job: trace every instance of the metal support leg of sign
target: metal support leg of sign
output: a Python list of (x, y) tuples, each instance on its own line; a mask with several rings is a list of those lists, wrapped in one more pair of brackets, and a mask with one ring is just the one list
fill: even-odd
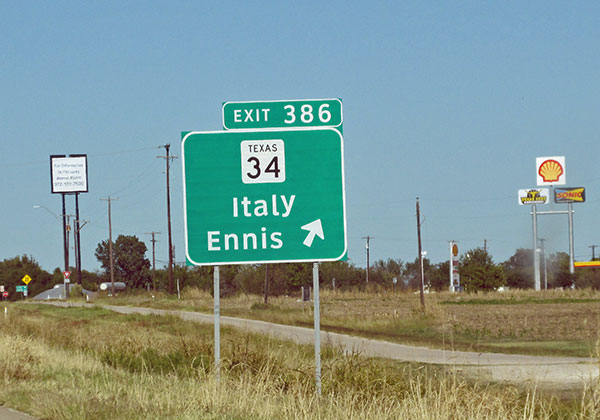
[(214, 353), (215, 375), (217, 383), (221, 382), (220, 381), (220, 277), (219, 266), (214, 266)]
[(540, 277), (540, 263), (538, 249), (537, 221), (537, 213), (536, 204), (532, 204), (532, 209), (533, 235), (533, 250), (534, 272), (534, 288), (537, 292), (541, 290)]
[(320, 339), (320, 319), (319, 296), (319, 263), (313, 263), (313, 289), (314, 311), (314, 320), (315, 342), (315, 368), (316, 390), (317, 394), (321, 396), (321, 362)]
[(570, 274), (574, 274), (574, 249), (573, 226), (573, 204), (568, 202), (569, 224), (569, 257), (570, 255), (569, 264), (569, 270)]
[[(65, 193), (61, 193), (62, 199), (62, 208), (63, 230), (64, 262), (65, 266), (64, 270), (69, 272), (69, 257), (68, 242), (67, 217), (66, 210)], [(68, 299), (69, 297), (69, 289), (65, 279), (63, 283), (65, 291), (65, 298)]]
[(81, 257), (80, 240), (80, 231), (82, 227), (80, 223), (79, 206), (79, 201), (78, 199), (79, 193), (75, 193), (76, 218), (76, 228), (75, 232), (76, 238), (75, 237), (76, 249), (76, 253), (77, 277), (77, 282), (80, 286), (82, 283)]

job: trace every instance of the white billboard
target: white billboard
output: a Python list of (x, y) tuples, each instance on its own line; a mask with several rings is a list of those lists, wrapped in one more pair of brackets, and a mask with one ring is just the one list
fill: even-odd
[(87, 171), (87, 155), (72, 155), (68, 157), (61, 155), (50, 155), (51, 167), (51, 185), (52, 193), (77, 193), (88, 192)]
[(536, 163), (537, 185), (539, 186), (554, 185), (566, 185), (566, 181), (565, 156), (555, 156), (553, 157), (536, 157)]
[(549, 202), (549, 188), (533, 189), (522, 189), (518, 190), (518, 201), (519, 205), (545, 204)]

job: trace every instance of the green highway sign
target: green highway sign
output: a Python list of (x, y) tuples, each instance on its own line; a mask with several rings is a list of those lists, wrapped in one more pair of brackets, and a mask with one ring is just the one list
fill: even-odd
[(226, 130), (243, 129), (288, 128), (295, 127), (335, 127), (341, 130), (343, 120), (342, 103), (341, 99), (316, 99), (314, 100), (288, 100), (266, 101), (226, 102), (222, 105), (223, 126)]
[(186, 255), (189, 262), (196, 265), (211, 265), (284, 262), (334, 261), (344, 258), (347, 246), (343, 154), (343, 137), (337, 129), (315, 127), (259, 131), (245, 130), (182, 133), (182, 153)]
[(27, 286), (25, 285), (17, 285), (16, 288), (16, 292), (27, 292)]

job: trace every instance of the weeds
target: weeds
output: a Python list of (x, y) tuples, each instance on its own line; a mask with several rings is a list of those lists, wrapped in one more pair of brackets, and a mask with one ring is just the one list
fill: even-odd
[(57, 419), (300, 419), (401, 419), (459, 419), (495, 420), (530, 419), (598, 419), (600, 398), (597, 384), (588, 388), (575, 403), (540, 396), (537, 391), (522, 392), (514, 388), (472, 383), (442, 369), (367, 358), (356, 352), (345, 354), (336, 348), (323, 347), (323, 396), (319, 399), (314, 392), (314, 371), (311, 347), (294, 345), (269, 338), (223, 329), (223, 360), (221, 382), (216, 384), (212, 371), (211, 327), (185, 322), (173, 317), (127, 316), (95, 310), (69, 309), (42, 307), (12, 307), (10, 322), (0, 323), (0, 402), (27, 411), (40, 418)]

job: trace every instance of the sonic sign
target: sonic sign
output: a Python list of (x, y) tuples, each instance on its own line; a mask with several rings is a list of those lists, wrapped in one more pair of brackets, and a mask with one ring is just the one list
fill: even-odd
[(581, 187), (575, 188), (556, 188), (554, 191), (554, 199), (555, 203), (568, 203), (585, 202), (585, 188)]

